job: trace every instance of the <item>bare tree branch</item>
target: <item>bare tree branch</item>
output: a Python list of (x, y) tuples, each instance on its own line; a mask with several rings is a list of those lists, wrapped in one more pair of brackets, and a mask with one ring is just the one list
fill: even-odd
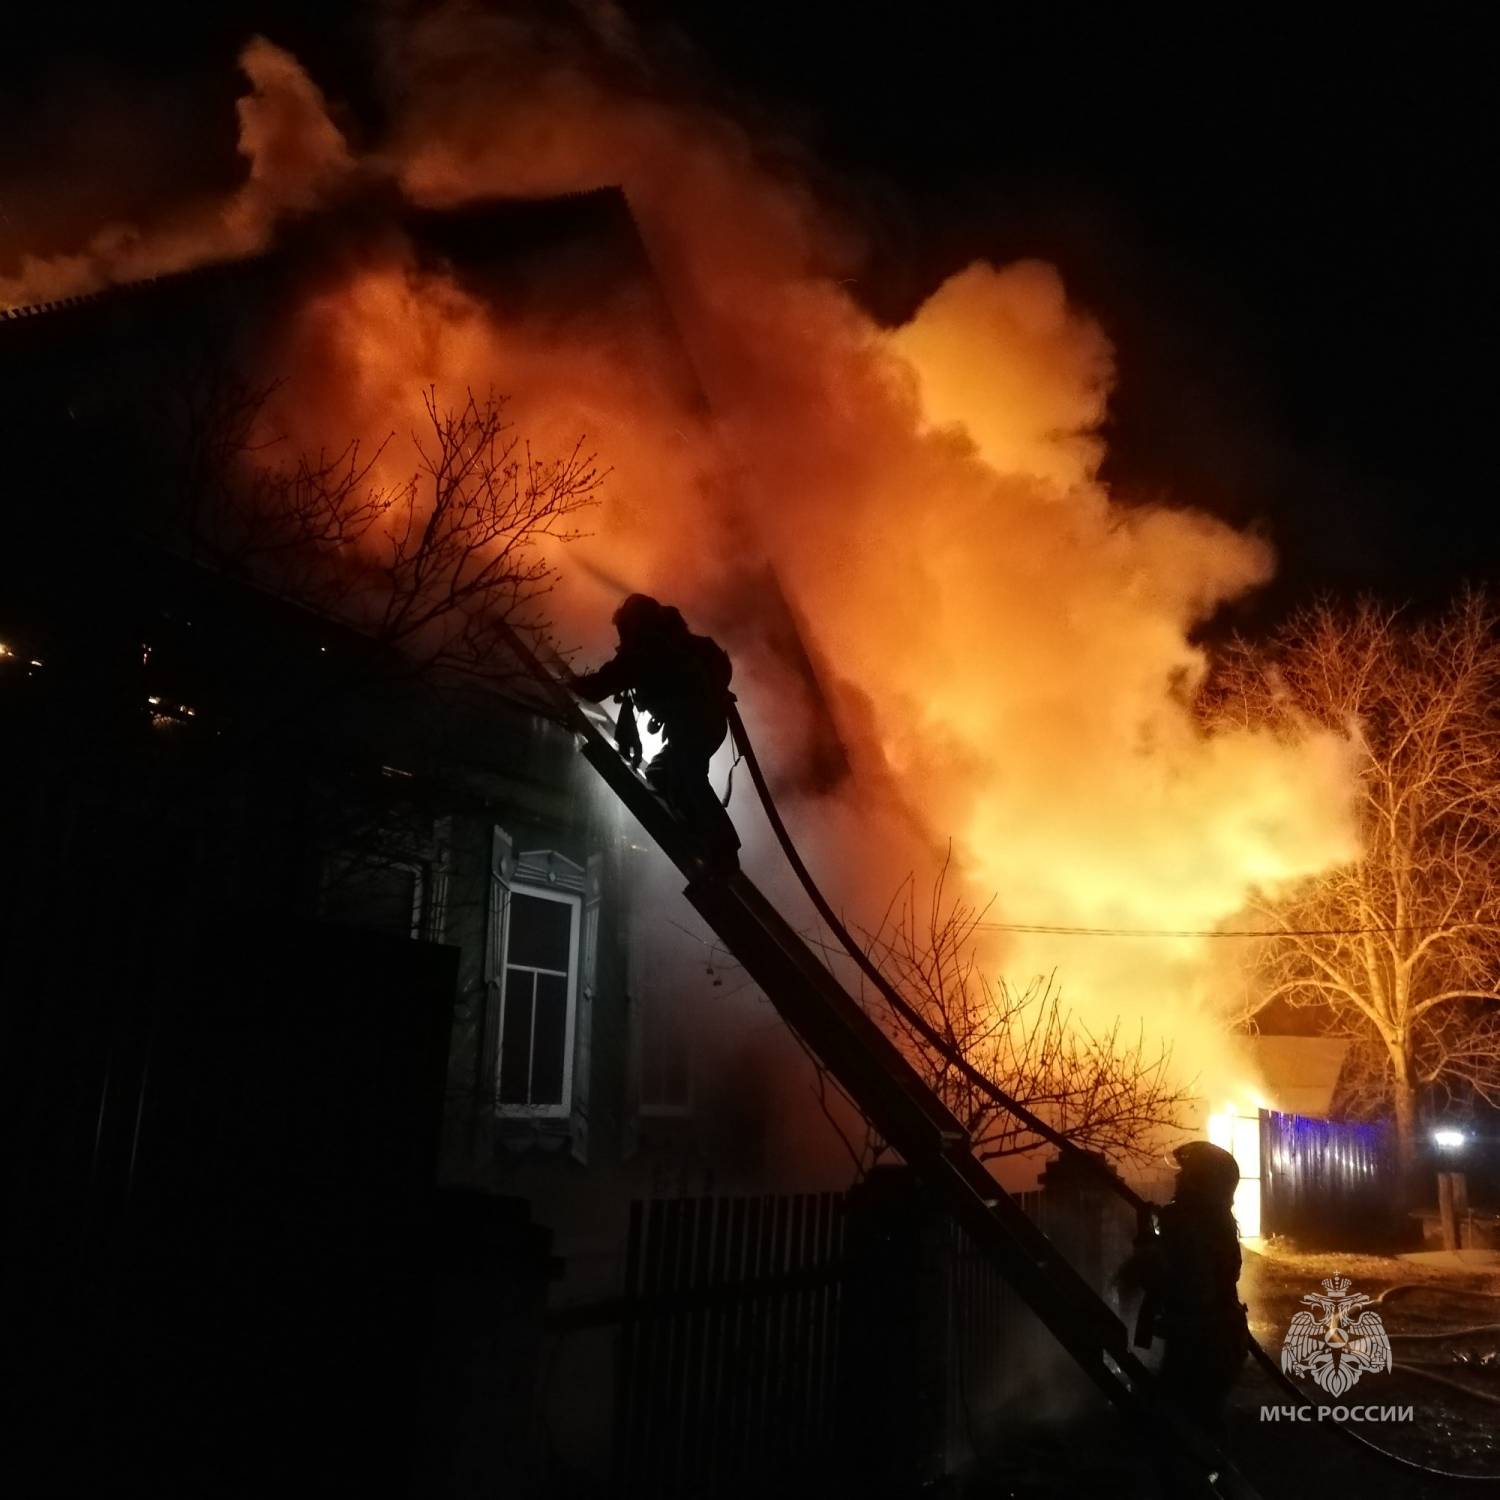
[(581, 439), (561, 457), (541, 459), (506, 418), (506, 398), (467, 392), (459, 405), (445, 408), (433, 387), (424, 393), (421, 429), (412, 434), (418, 466), (406, 481), (381, 486), (375, 477), (389, 466), (390, 436), (371, 452), (352, 441), (340, 449), (276, 460), (286, 441), (266, 426), (274, 384), (254, 386), (231, 371), (207, 367), (186, 383), (173, 408), (182, 439), (175, 523), (193, 558), (247, 578), (347, 624), (402, 655), (413, 669), (495, 682), (516, 674), (502, 641), (502, 625), (546, 633), (545, 600), (553, 585), (556, 547), (576, 538), (578, 513), (596, 503), (606, 474)]
[[(1142, 1033), (1130, 1037), (1119, 1022), (1095, 1035), (1064, 1007), (1053, 976), (1037, 978), (1021, 989), (981, 972), (973, 938), (986, 910), (948, 898), (940, 875), (925, 912), (919, 918), (910, 885), (906, 885), (873, 943), (892, 978), (922, 1015), (969, 1064), (1080, 1147), (1117, 1159), (1144, 1161), (1153, 1155), (1161, 1131), (1179, 1126), (1191, 1095), (1171, 1076), (1169, 1047), (1150, 1051)], [(897, 1015), (892, 1024), (916, 1068), (968, 1131), (981, 1158), (992, 1160), (1034, 1151), (1047, 1145), (929, 1045)]]
[(1296, 615), (1268, 646), (1235, 641), (1224, 655), (1203, 699), (1209, 719), (1297, 734), (1309, 724), (1346, 730), (1360, 745), (1362, 855), (1355, 862), (1253, 905), (1258, 915), (1287, 935), (1266, 940), (1249, 954), (1248, 1016), (1279, 998), (1321, 1011), (1327, 1032), (1355, 1042), (1341, 1087), (1341, 1103), (1350, 1111), (1373, 1112), (1394, 1106), (1403, 1155), (1411, 1160), (1419, 1089), (1425, 1086), (1489, 1098), (1500, 1096), (1500, 1034), (1494, 1002), (1500, 998), (1500, 637), (1495, 609), (1486, 596), (1471, 591), (1435, 620), (1417, 622), (1368, 601), (1347, 612), (1324, 603)]

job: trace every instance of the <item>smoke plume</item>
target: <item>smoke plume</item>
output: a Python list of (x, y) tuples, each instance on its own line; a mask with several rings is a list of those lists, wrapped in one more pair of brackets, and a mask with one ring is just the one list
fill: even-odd
[[(1269, 546), (1186, 506), (1122, 505), (1098, 478), (1117, 353), (1050, 265), (976, 263), (948, 277), (900, 328), (881, 327), (857, 300), (858, 240), (731, 120), (672, 96), (618, 29), (564, 48), (535, 30), (452, 7), (391, 27), (386, 54), (393, 129), (363, 171), (392, 181), (408, 204), (429, 208), (615, 186), (624, 194), (668, 307), (665, 319), (628, 296), (570, 310), (509, 307), (390, 247), (309, 295), (274, 355), (287, 400), (277, 419), (307, 448), (410, 432), (423, 388), (510, 392), (515, 422), (541, 452), (586, 440), (614, 470), (593, 534), (562, 558), (561, 633), (602, 654), (615, 596), (591, 580), (603, 574), (666, 597), (734, 644), (745, 715), (789, 782), (805, 726), (792, 720), (788, 663), (760, 645), (753, 614), (769, 567), (800, 622), (855, 774), (838, 792), (788, 808), (837, 902), (870, 927), (909, 871), (920, 889), (951, 846), (956, 876), (998, 923), (1199, 933), (1236, 916), (1249, 893), (1321, 870), (1351, 854), (1349, 748), (1334, 736), (1204, 732), (1192, 704), (1207, 663), (1194, 628), (1272, 574)], [(277, 219), (340, 192), (358, 168), (316, 89), (287, 53), (256, 39), (243, 57), (253, 88), (238, 108), (249, 177), (237, 196), (151, 236), (103, 235), (73, 260), (29, 265), (0, 297), (34, 296), (247, 251), (266, 241)], [(1216, 1010), (1214, 940), (996, 932), (988, 961), (1018, 977), (1054, 970), (1082, 1025), (1122, 1015), (1174, 1040), (1179, 1066), (1216, 1100), (1250, 1087)], [(386, 452), (393, 479), (412, 467), (401, 436)]]
[(182, 205), (163, 221), (146, 227), (118, 223), (102, 228), (79, 252), (46, 258), (23, 256), (18, 271), (11, 277), (0, 276), (0, 308), (35, 304), (93, 291), (104, 285), (162, 275), (263, 250), (284, 215), (313, 208), (327, 199), (355, 167), (343, 137), (330, 118), (322, 93), (288, 52), (257, 36), (240, 53), (240, 65), (252, 87), (237, 103), (238, 148), (249, 168), (243, 186), (222, 201)]

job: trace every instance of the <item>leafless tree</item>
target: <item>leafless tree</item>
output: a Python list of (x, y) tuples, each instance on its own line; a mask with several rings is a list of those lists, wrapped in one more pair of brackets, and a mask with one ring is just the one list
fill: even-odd
[[(982, 969), (973, 940), (985, 909), (947, 896), (945, 873), (935, 883), (926, 909), (920, 912), (909, 887), (877, 939), (886, 970), (919, 1012), (969, 1064), (1079, 1147), (1119, 1160), (1146, 1161), (1155, 1154), (1163, 1131), (1179, 1127), (1191, 1094), (1172, 1074), (1170, 1047), (1148, 1048), (1143, 1032), (1131, 1036), (1117, 1018), (1105, 1031), (1093, 1032), (1065, 1006), (1054, 976), (1036, 977), (1019, 989), (1002, 977), (992, 978)], [(991, 1160), (1030, 1152), (1048, 1145), (923, 1041), (900, 1016), (893, 1017), (893, 1025), (923, 1077), (965, 1127), (981, 1159)]]
[[(1096, 1034), (1067, 1009), (1053, 977), (1036, 977), (1020, 989), (983, 971), (974, 939), (985, 910), (947, 896), (946, 869), (935, 883), (925, 910), (919, 911), (910, 883), (899, 894), (879, 931), (870, 937), (870, 951), (904, 997), (969, 1065), (1080, 1148), (1123, 1162), (1146, 1162), (1156, 1154), (1163, 1132), (1180, 1128), (1192, 1094), (1172, 1073), (1170, 1047), (1149, 1048), (1142, 1033), (1131, 1037), (1119, 1021)], [(867, 996), (923, 1078), (965, 1128), (980, 1159), (995, 1160), (1045, 1149), (1050, 1146), (931, 1046), (908, 1021)], [(863, 1141), (855, 1139), (830, 1108), (828, 1081), (818, 1069), (817, 1096), (860, 1169), (877, 1160), (885, 1148), (867, 1125)]]
[(538, 630), (546, 625), (540, 602), (552, 586), (553, 568), (544, 546), (578, 536), (572, 517), (595, 501), (603, 476), (580, 440), (563, 458), (539, 460), (504, 418), (504, 402), (492, 396), (480, 402), (470, 392), (463, 407), (444, 412), (430, 390), (425, 397), (426, 434), (416, 439), (420, 471), (396, 498), (377, 578), (377, 639), (418, 649), (430, 660), (479, 672), (495, 653), (497, 620)]
[(1292, 736), (1313, 724), (1349, 733), (1358, 742), (1360, 857), (1275, 899), (1256, 899), (1252, 909), (1280, 935), (1255, 945), (1246, 1008), (1251, 1017), (1278, 1000), (1323, 1011), (1328, 1032), (1354, 1041), (1342, 1091), (1350, 1109), (1393, 1108), (1402, 1162), (1411, 1164), (1419, 1094), (1436, 1089), (1500, 1104), (1500, 906), (1500, 639), (1494, 607), (1481, 593), (1467, 593), (1439, 617), (1425, 622), (1369, 602), (1345, 612), (1325, 603), (1300, 613), (1267, 645), (1236, 642), (1225, 655), (1204, 701), (1215, 721), (1273, 727)]
[(539, 459), (506, 418), (506, 398), (467, 392), (459, 406), (444, 408), (433, 388), (424, 393), (421, 429), (413, 434), (416, 471), (404, 481), (382, 487), (376, 481), (391, 440), (370, 452), (357, 443), (277, 461), (282, 442), (266, 429), (266, 413), (276, 385), (256, 386), (223, 371), (184, 392), (177, 421), (183, 437), (177, 518), (194, 557), (272, 586), (276, 591), (354, 626), (376, 642), (397, 649), (418, 664), (491, 678), (510, 661), (500, 646), (500, 624), (543, 630), (547, 624), (542, 603), (554, 580), (549, 547), (576, 537), (576, 516), (596, 501), (605, 475), (581, 440), (561, 458)]

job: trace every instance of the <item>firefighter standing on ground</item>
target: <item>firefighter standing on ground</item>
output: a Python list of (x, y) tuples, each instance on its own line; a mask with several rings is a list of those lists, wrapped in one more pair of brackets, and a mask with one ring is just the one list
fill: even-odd
[(1231, 1153), (1206, 1141), (1192, 1141), (1172, 1152), (1179, 1172), (1172, 1201), (1157, 1211), (1158, 1232), (1142, 1238), (1118, 1275), (1120, 1288), (1144, 1293), (1141, 1333), (1165, 1341), (1159, 1376), (1162, 1393), (1210, 1435), (1220, 1440), (1228, 1395), (1249, 1351), (1246, 1311), (1238, 1296), (1241, 1255), (1232, 1203), (1240, 1172)]
[(595, 702), (613, 696), (623, 699), (618, 745), (630, 760), (639, 760), (639, 740), (634, 739), (633, 708), (639, 707), (665, 735), (665, 746), (646, 768), (647, 780), (705, 844), (713, 863), (736, 867), (739, 839), (708, 781), (709, 761), (727, 737), (732, 667), (728, 655), (711, 639), (691, 633), (679, 611), (648, 596), (633, 593), (612, 617), (620, 640), (616, 655), (599, 670), (579, 676), (572, 685), (581, 696)]

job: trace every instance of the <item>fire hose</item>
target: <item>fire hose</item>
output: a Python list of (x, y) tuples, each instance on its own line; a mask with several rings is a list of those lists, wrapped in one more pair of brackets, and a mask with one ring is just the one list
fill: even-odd
[[(1083, 1166), (1133, 1209), (1142, 1233), (1152, 1233), (1156, 1206), (1132, 1190), (1103, 1160), (1076, 1145), (979, 1071), (899, 993), (852, 935), (822, 893), (802, 859), (780, 813), (739, 711), (731, 700), (727, 712), (738, 756), (745, 762), (767, 818), (786, 859), (810, 901), (834, 937), (889, 1006), (965, 1080), (1041, 1138), (1056, 1146), (1062, 1155)], [(1404, 1471), (1447, 1479), (1500, 1484), (1500, 1475), (1467, 1474), (1424, 1465), (1382, 1448), (1340, 1422), (1332, 1423), (1334, 1431), (1351, 1445)], [(1303, 1405), (1303, 1393), (1247, 1330), (1248, 1350), (1278, 1388)], [(574, 673), (555, 652), (551, 654), (564, 684), (571, 686)], [(1135, 1341), (1142, 1342), (1139, 1326)]]
[[(978, 1069), (900, 994), (849, 931), (820, 890), (806, 866), (780, 814), (738, 708), (730, 704), (729, 719), (738, 755), (743, 759), (778, 844), (809, 900), (843, 949), (894, 1012), (972, 1086), (1008, 1112), (1026, 1128), (1059, 1149), (1064, 1156), (1085, 1167), (1135, 1211), (1142, 1232), (1150, 1232), (1155, 1206), (1124, 1183), (1102, 1159), (1083, 1150), (1007, 1093)], [(1500, 1474), (1472, 1474), (1431, 1467), (1384, 1449), (1342, 1423), (1332, 1422), (1333, 1430), (1350, 1444), (1405, 1471), (1456, 1480), (1500, 1485)], [(1247, 1329), (1248, 1351), (1279, 1389), (1304, 1405), (1304, 1395)], [(1441, 1384), (1451, 1385), (1483, 1401), (1496, 1399), (1437, 1377)], [(1428, 1372), (1400, 1366), (1421, 1377)]]
[(1083, 1150), (1011, 1096), (965, 1058), (926, 1018), (905, 999), (853, 937), (813, 880), (781, 817), (738, 709), (731, 705), (729, 717), (733, 736), (778, 842), (793, 871), (822, 920), (886, 1003), (972, 1086), (998, 1104), (1022, 1124), (1088, 1170), (1131, 1205), (1139, 1217), (1152, 1214), (1154, 1206), (1126, 1185), (1102, 1159)]
[[(1344, 1424), (1334, 1421), (1330, 1425), (1339, 1436), (1368, 1454), (1407, 1471), (1453, 1480), (1487, 1484), (1500, 1484), (1500, 1474), (1478, 1474), (1437, 1468), (1402, 1456), (1379, 1446)], [(1249, 1336), (1250, 1355), (1263, 1369), (1277, 1388), (1294, 1399), (1299, 1406), (1304, 1404), (1304, 1393), (1297, 1387), (1253, 1336)], [(1436, 1379), (1437, 1383), (1462, 1391), (1481, 1400), (1494, 1401), (1494, 1398), (1405, 1365), (1396, 1366), (1418, 1376)]]

